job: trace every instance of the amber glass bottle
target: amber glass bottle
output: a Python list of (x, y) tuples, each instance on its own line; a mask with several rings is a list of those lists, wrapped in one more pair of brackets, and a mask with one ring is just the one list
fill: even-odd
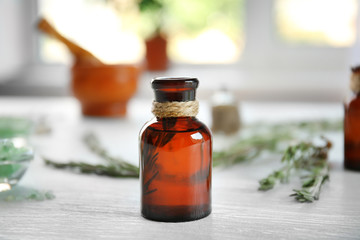
[[(212, 160), (212, 138), (209, 129), (194, 116), (197, 110), (196, 106), (195, 93), (198, 83), (197, 78), (157, 78), (152, 81), (152, 86), (155, 92), (155, 99), (153, 107), (153, 112), (156, 117), (145, 125), (140, 132), (140, 173), (142, 189), (141, 204), (141, 212), (144, 217), (152, 220), (173, 222), (194, 220), (202, 218), (210, 214), (211, 210), (211, 182)], [(171, 103), (179, 104), (175, 108), (167, 106)], [(193, 114), (188, 112), (193, 109)]]
[(344, 164), (345, 168), (355, 170), (360, 170), (360, 66), (352, 69), (353, 72), (351, 79), (351, 88), (354, 93), (353, 98), (347, 103), (345, 103), (344, 122)]

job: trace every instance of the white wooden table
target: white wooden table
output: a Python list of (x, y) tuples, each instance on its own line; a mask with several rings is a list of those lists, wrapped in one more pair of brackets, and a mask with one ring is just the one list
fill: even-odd
[[(120, 179), (78, 174), (46, 167), (39, 156), (42, 155), (59, 161), (74, 160), (84, 160), (95, 163), (101, 160), (89, 152), (81, 141), (82, 134), (90, 130), (98, 134), (102, 143), (114, 155), (120, 156), (136, 164), (138, 160), (138, 133), (142, 125), (152, 117), (150, 112), (151, 100), (131, 100), (128, 115), (126, 119), (109, 119), (85, 118), (80, 115), (78, 102), (71, 98), (4, 98), (0, 99), (0, 115), (25, 115), (35, 117), (46, 115), (53, 128), (51, 135), (34, 137), (32, 141), (37, 151), (37, 155), (18, 187), (23, 188), (35, 188), (41, 190), (52, 190), (57, 197), (53, 200), (42, 201), (0, 202), (0, 239), (194, 239), (360, 239), (360, 173), (343, 170), (342, 164), (343, 158), (342, 137), (341, 133), (328, 136), (336, 144), (329, 158), (334, 167), (331, 171), (331, 181), (323, 188), (320, 201), (309, 204), (300, 204), (288, 196), (292, 188), (298, 186), (296, 182), (280, 186), (270, 192), (257, 192), (258, 180), (271, 172), (277, 159), (240, 164), (227, 169), (214, 169), (213, 178), (213, 211), (209, 217), (197, 221), (181, 223), (162, 223), (145, 220), (140, 214), (140, 187), (138, 179)], [(248, 123), (260, 120), (276, 121), (281, 120), (310, 119), (324, 118), (333, 119), (342, 117), (342, 104), (258, 103), (245, 103), (241, 105), (243, 120)], [(203, 122), (210, 124), (208, 104), (202, 102), (199, 117)], [(221, 145), (220, 138), (215, 137), (214, 146)]]

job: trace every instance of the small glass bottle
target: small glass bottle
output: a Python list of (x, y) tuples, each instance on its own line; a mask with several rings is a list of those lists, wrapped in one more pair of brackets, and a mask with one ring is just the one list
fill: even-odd
[(155, 100), (153, 104), (153, 112), (156, 117), (144, 125), (140, 133), (140, 165), (141, 197), (141, 212), (144, 218), (159, 221), (174, 222), (195, 220), (208, 216), (211, 211), (211, 185), (212, 163), (212, 137), (209, 129), (195, 117), (198, 109), (198, 103), (195, 99), (195, 93), (199, 82), (196, 78), (182, 77), (180, 78), (155, 78), (152, 82), (152, 87), (155, 92)]
[(223, 88), (218, 91), (216, 91), (212, 98), (212, 125), (211, 129), (213, 133), (222, 132), (228, 135), (238, 132), (241, 126), (239, 111), (239, 108), (234, 96), (230, 91), (225, 88)]
[(351, 89), (354, 93), (353, 98), (347, 103), (345, 103), (344, 108), (345, 111), (344, 116), (344, 164), (345, 168), (355, 170), (360, 170), (360, 66), (352, 69), (351, 83), (350, 85)]

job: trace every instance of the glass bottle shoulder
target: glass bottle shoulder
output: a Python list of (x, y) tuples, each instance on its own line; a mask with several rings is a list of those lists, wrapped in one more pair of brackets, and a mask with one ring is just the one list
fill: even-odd
[(347, 98), (344, 103), (345, 108), (349, 110), (351, 109), (356, 110), (360, 110), (360, 94), (356, 94), (358, 95), (354, 95), (350, 98)]
[(188, 117), (166, 118), (157, 118), (155, 117), (144, 125), (140, 132), (140, 136), (141, 135), (146, 131), (144, 130), (149, 130), (163, 132), (175, 132), (173, 133), (188, 132), (201, 131), (210, 135), (211, 135), (210, 131), (207, 126), (196, 118), (194, 117)]
[(349, 105), (357, 108), (360, 109), (360, 94), (358, 94), (354, 96), (351, 100), (349, 104)]

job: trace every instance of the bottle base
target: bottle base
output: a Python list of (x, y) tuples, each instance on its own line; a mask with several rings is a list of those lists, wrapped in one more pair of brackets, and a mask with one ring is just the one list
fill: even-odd
[(360, 160), (351, 160), (347, 161), (345, 160), (344, 164), (344, 168), (350, 170), (356, 171), (360, 171)]
[(211, 206), (207, 204), (206, 205), (188, 206), (173, 206), (151, 205), (142, 205), (142, 216), (147, 219), (155, 221), (166, 222), (181, 222), (197, 220), (205, 217), (211, 214)]

